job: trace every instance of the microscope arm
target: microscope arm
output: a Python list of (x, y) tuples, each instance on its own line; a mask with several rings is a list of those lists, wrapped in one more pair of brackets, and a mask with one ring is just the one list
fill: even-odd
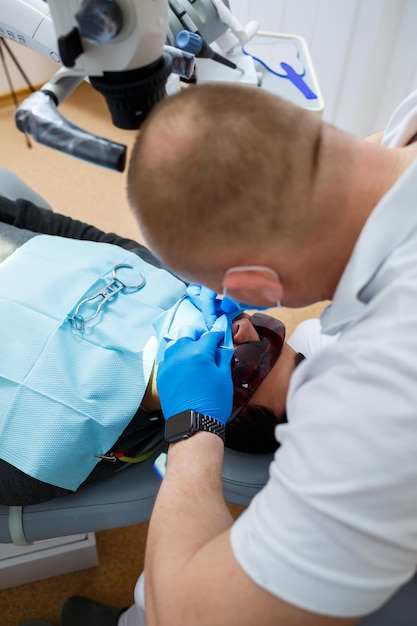
[(221, 18), (213, 0), (195, 0), (191, 3), (187, 0), (64, 0), (1, 0), (0, 17), (0, 34), (24, 45), (64, 65), (41, 89), (40, 93), (32, 94), (18, 108), (15, 119), (19, 129), (45, 145), (96, 164), (122, 171), (126, 158), (126, 147), (82, 130), (64, 118), (56, 109), (82, 80), (86, 80), (105, 97), (114, 125), (126, 129), (137, 129), (155, 104), (165, 96), (165, 84), (172, 71), (190, 79), (195, 63), (194, 55), (165, 44), (175, 42), (175, 35), (184, 28), (181, 16), (185, 15), (209, 44), (228, 32), (229, 26)]
[(31, 136), (39, 143), (96, 165), (102, 166), (120, 172), (124, 171), (126, 160), (126, 146), (98, 136), (88, 132), (73, 124), (67, 119), (61, 115), (57, 108), (52, 94), (42, 89), (32, 94), (18, 107), (15, 117), (17, 128), (23, 132)]

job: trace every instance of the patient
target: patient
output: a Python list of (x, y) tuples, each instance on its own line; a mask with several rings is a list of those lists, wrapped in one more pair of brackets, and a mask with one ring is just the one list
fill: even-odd
[[(274, 436), (275, 425), (285, 420), (285, 401), (290, 375), (302, 357), (284, 341), (285, 326), (273, 317), (261, 314), (253, 316), (243, 314), (232, 321), (231, 325), (235, 352), (232, 361), (232, 375), (235, 389), (233, 411), (234, 419), (228, 422), (226, 430), (226, 445), (239, 451), (259, 453), (274, 451), (278, 445)], [(147, 249), (136, 242), (113, 234), (106, 234), (89, 225), (38, 207), (24, 200), (13, 202), (0, 197), (0, 262), (11, 258), (12, 253), (40, 235), (54, 235), (66, 239), (111, 244), (132, 252), (152, 267), (160, 271), (159, 276), (168, 277), (168, 285), (173, 285), (173, 294), (158, 295), (158, 302), (167, 308), (187, 294), (187, 285), (169, 273)], [(164, 422), (154, 384), (155, 367), (151, 367), (144, 391), (132, 412), (127, 416), (127, 422), (101, 454), (103, 461), (87, 459), (92, 466), (91, 472), (87, 469), (83, 483), (103, 478), (128, 465), (127, 461), (145, 457), (164, 445), (163, 432)], [(62, 479), (56, 484), (33, 476), (14, 465), (9, 459), (0, 461), (0, 504), (24, 505), (40, 502), (75, 491), (79, 485), (69, 487)], [(8, 328), (7, 339), (13, 342), (18, 332), (9, 321), (0, 320), (3, 328)], [(62, 463), (76, 462), (72, 446), (68, 444)], [(135, 330), (126, 325), (121, 329), (126, 337)], [(48, 434), (37, 425), (36, 434), (48, 439)], [(66, 382), (57, 373), (57, 384), (64, 389)], [(86, 393), (94, 396), (99, 390), (87, 388)], [(53, 447), (49, 440), (54, 437), (50, 433), (45, 449)], [(192, 304), (199, 306), (198, 298), (191, 298)], [(7, 424), (2, 424), (2, 432), (7, 432)], [(2, 384), (7, 386), (8, 381), (1, 377)], [(25, 435), (31, 438), (30, 429)]]

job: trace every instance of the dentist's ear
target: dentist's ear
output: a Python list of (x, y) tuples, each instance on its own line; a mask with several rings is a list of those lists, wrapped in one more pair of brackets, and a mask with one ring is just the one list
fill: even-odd
[(228, 297), (253, 306), (271, 307), (275, 307), (279, 306), (284, 294), (283, 286), (279, 276), (273, 269), (265, 266), (237, 266), (227, 270), (222, 281), (223, 289), (223, 294)]

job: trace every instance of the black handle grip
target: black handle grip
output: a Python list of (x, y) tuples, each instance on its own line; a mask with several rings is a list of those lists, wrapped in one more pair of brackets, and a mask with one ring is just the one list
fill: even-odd
[(126, 161), (126, 146), (92, 134), (78, 127), (61, 115), (57, 109), (56, 102), (52, 94), (45, 91), (37, 91), (32, 94), (20, 104), (15, 115), (15, 121), (18, 129), (34, 138), (37, 142), (64, 153), (97, 165), (121, 172), (125, 169)]

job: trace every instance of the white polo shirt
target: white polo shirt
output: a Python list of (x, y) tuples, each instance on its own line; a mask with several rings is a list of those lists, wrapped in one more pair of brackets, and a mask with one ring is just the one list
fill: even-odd
[[(417, 160), (380, 202), (367, 221), (340, 282), (331, 305), (321, 317), (323, 331), (331, 335), (340, 334), (338, 340), (302, 363), (293, 374), (287, 401), (288, 424), (277, 426), (277, 438), (281, 445), (271, 466), (269, 482), (233, 526), (231, 538), (234, 554), (242, 567), (255, 582), (275, 595), (299, 607), (325, 615), (352, 616), (370, 613), (380, 606), (415, 573), (417, 562)], [(417, 130), (417, 96), (415, 92), (396, 112), (387, 128), (386, 145), (397, 145), (408, 140)], [(402, 118), (408, 127), (403, 133)]]

